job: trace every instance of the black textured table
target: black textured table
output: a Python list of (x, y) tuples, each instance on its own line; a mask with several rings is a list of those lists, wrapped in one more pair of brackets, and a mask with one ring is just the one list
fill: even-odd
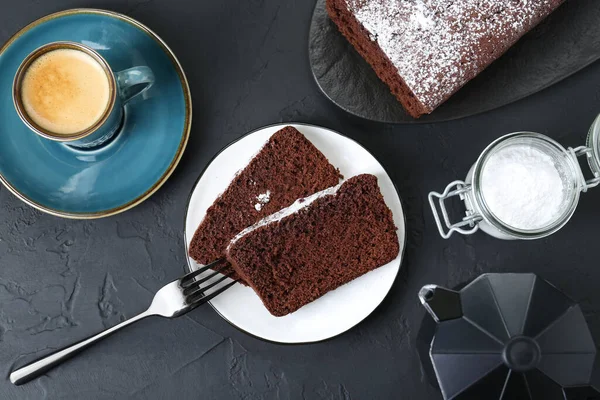
[[(538, 272), (581, 303), (596, 340), (600, 342), (600, 267), (597, 259), (600, 236), (600, 188), (583, 194), (576, 214), (567, 226), (546, 240), (505, 242), (482, 234), (441, 240), (426, 202), (429, 190), (440, 190), (453, 179), (462, 179), (483, 148), (502, 134), (519, 130), (543, 132), (567, 146), (583, 145), (588, 126), (600, 111), (600, 66), (599, 62), (554, 86), (517, 103), (474, 117), (440, 124), (388, 125), (371, 123), (349, 116), (328, 101), (318, 90), (308, 65), (307, 36), (314, 1), (247, 0), (225, 1), (75, 1), (3, 0), (0, 5), (0, 43), (29, 22), (51, 12), (74, 7), (105, 8), (128, 14), (156, 31), (176, 53), (186, 72), (193, 94), (194, 117), (191, 139), (181, 163), (168, 183), (145, 203), (121, 215), (96, 221), (70, 221), (42, 214), (19, 201), (3, 187), (0, 192), (0, 399), (273, 399), (442, 399), (423, 377), (414, 343), (424, 312), (415, 295), (427, 282), (451, 286), (488, 271)], [(183, 227), (186, 202), (193, 183), (212, 156), (225, 145), (256, 127), (283, 121), (307, 122), (335, 129), (359, 141), (382, 162), (399, 188), (407, 213), (408, 246), (401, 273), (387, 299), (366, 321), (338, 338), (314, 345), (282, 346), (263, 342), (237, 331), (206, 305), (178, 320), (148, 319), (126, 329), (35, 381), (19, 388), (8, 383), (11, 368), (110, 326), (143, 310), (159, 287), (183, 273), (185, 263)]]

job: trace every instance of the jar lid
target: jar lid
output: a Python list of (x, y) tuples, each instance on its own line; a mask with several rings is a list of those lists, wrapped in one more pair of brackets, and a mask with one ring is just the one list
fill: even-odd
[(586, 145), (590, 149), (590, 153), (588, 158), (588, 162), (589, 166), (595, 177), (600, 177), (600, 113), (594, 121), (589, 130)]
[(484, 150), (475, 164), (472, 183), (474, 196), (481, 215), (488, 223), (509, 236), (524, 239), (530, 239), (544, 237), (560, 229), (570, 218), (574, 212), (579, 199), (580, 185), (580, 171), (573, 156), (561, 145), (547, 136), (532, 132), (516, 132), (504, 136), (495, 141)]

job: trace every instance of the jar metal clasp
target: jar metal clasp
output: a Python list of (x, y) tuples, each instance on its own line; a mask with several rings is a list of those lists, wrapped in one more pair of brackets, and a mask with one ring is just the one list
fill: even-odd
[(591, 148), (586, 146), (578, 146), (580, 147), (573, 148), (569, 147), (567, 151), (571, 154), (575, 161), (575, 165), (579, 168), (579, 183), (581, 191), (585, 193), (590, 188), (597, 187), (600, 183), (600, 174), (592, 170), (594, 178), (587, 180), (585, 178), (582, 170), (577, 158), (585, 155), (588, 161), (593, 157), (593, 152)]
[[(449, 238), (454, 231), (464, 235), (470, 235), (478, 231), (479, 227), (479, 221), (483, 220), (480, 215), (471, 210), (467, 207), (466, 214), (461, 221), (454, 223), (450, 221), (449, 215), (445, 205), (445, 200), (458, 195), (462, 201), (467, 202), (466, 195), (472, 190), (472, 186), (460, 180), (456, 180), (447, 185), (443, 193), (430, 192), (428, 196), (429, 201), (438, 230), (441, 236), (445, 239)], [(438, 212), (438, 207), (441, 212), (442, 219)], [(438, 206), (436, 204), (435, 199), (438, 199)], [(466, 228), (468, 225), (469, 229)]]

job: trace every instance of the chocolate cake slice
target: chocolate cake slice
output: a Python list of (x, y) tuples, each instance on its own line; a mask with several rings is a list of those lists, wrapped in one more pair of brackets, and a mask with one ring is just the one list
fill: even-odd
[(372, 67), (381, 80), (389, 86), (392, 92), (410, 115), (416, 118), (423, 114), (430, 113), (459, 89), (483, 70), (561, 4), (564, 0), (370, 0), (326, 0), (328, 13), (341, 32)]
[(189, 248), (189, 255), (200, 264), (207, 264), (224, 256), (225, 250), (230, 241), (236, 234), (264, 217), (292, 204), (298, 198), (307, 196), (331, 186), (338, 184), (341, 177), (339, 172), (316, 147), (295, 128), (288, 126), (273, 134), (267, 142), (243, 170), (239, 171), (225, 191), (219, 196), (207, 211), (206, 215), (193, 236)]
[(364, 274), (393, 260), (399, 254), (399, 243), (391, 211), (385, 203), (374, 175), (363, 174), (354, 177), (341, 184), (297, 201), (291, 206), (262, 220), (238, 234), (230, 243), (227, 250), (227, 258), (236, 271), (256, 292), (270, 313), (276, 316), (282, 316), (293, 312), (330, 291)]

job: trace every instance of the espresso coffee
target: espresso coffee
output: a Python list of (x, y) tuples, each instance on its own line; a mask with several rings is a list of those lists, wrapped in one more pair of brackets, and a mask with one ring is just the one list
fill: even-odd
[(56, 49), (43, 54), (33, 61), (26, 70), (21, 85), (21, 99), (25, 111), (33, 122), (43, 129), (53, 134), (67, 136), (81, 132), (91, 127), (102, 117), (110, 103), (111, 93), (109, 77), (99, 62), (85, 52), (73, 49)]

